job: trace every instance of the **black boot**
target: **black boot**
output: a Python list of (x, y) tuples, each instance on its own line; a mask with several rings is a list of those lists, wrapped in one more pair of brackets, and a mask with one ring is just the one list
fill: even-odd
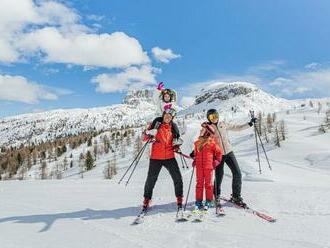
[(230, 200), (232, 202), (241, 207), (246, 208), (247, 206), (248, 205), (244, 202), (242, 197), (240, 196), (233, 196), (233, 194)]

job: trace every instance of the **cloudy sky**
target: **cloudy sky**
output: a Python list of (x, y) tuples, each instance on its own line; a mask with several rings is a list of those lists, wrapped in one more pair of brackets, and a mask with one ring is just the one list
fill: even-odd
[(104, 0), (100, 1), (84, 0), (50, 0), (0, 0), (0, 117), (22, 113), (60, 108), (93, 107), (120, 103), (123, 95), (129, 89), (153, 86), (159, 81), (164, 81), (166, 86), (177, 89), (184, 102), (188, 101), (202, 86), (211, 82), (248, 81), (256, 84), (272, 94), (290, 99), (308, 97), (321, 97), (330, 96), (330, 10), (330, 0), (280, 0), (276, 1), (244, 0), (209, 0), (205, 1), (185, 0), (150, 1), (146, 0)]

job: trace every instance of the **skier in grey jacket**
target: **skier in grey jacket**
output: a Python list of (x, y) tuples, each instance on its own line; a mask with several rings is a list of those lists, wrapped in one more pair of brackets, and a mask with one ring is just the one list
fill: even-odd
[(220, 205), (221, 184), (223, 179), (224, 171), (224, 164), (225, 162), (230, 169), (233, 177), (232, 182), (232, 194), (231, 201), (237, 204), (242, 206), (246, 206), (241, 195), (242, 177), (240, 169), (238, 163), (234, 154), (228, 137), (227, 130), (234, 131), (241, 131), (247, 129), (252, 126), (256, 119), (251, 119), (250, 122), (239, 125), (230, 124), (219, 120), (219, 115), (216, 109), (211, 109), (207, 111), (207, 116), (208, 122), (202, 124), (203, 127), (212, 129), (214, 132), (215, 138), (217, 142), (222, 149), (224, 154), (220, 165), (216, 167), (215, 176), (214, 191), (217, 203), (217, 205)]

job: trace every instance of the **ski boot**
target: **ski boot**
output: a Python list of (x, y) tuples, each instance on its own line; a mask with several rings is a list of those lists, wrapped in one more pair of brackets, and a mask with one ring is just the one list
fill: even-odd
[(243, 208), (246, 208), (247, 206), (248, 205), (244, 202), (242, 197), (240, 196), (233, 196), (233, 194), (230, 200), (230, 201), (239, 206)]
[(210, 208), (211, 208), (213, 204), (212, 205), (212, 201), (208, 200), (206, 200), (204, 206), (204, 211), (206, 211)]
[(142, 209), (142, 211), (146, 212), (150, 207), (151, 201), (152, 200), (148, 198), (144, 198)]
[(177, 197), (177, 212), (176, 219), (178, 222), (182, 222), (187, 221), (187, 219), (184, 214), (183, 207), (183, 198), (181, 197)]
[(220, 201), (220, 197), (219, 197), (215, 200), (216, 214), (218, 216), (224, 216), (225, 214), (224, 209), (223, 209)]

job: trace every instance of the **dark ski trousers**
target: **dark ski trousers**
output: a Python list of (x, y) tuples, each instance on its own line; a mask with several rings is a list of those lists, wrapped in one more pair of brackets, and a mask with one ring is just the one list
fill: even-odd
[(175, 192), (176, 197), (182, 197), (183, 195), (183, 183), (181, 173), (177, 162), (175, 158), (171, 159), (163, 160), (158, 160), (150, 159), (148, 174), (145, 184), (144, 191), (144, 197), (150, 199), (152, 198), (152, 195), (155, 184), (157, 180), (162, 167), (164, 166), (169, 172), (172, 178), (174, 184)]
[(220, 196), (221, 194), (221, 184), (223, 179), (224, 173), (224, 164), (225, 162), (230, 169), (232, 173), (232, 194), (235, 198), (241, 195), (242, 175), (235, 156), (233, 152), (230, 152), (222, 157), (222, 160), (219, 166), (216, 167), (215, 174), (215, 179), (214, 186), (215, 184), (214, 191), (215, 197)]

